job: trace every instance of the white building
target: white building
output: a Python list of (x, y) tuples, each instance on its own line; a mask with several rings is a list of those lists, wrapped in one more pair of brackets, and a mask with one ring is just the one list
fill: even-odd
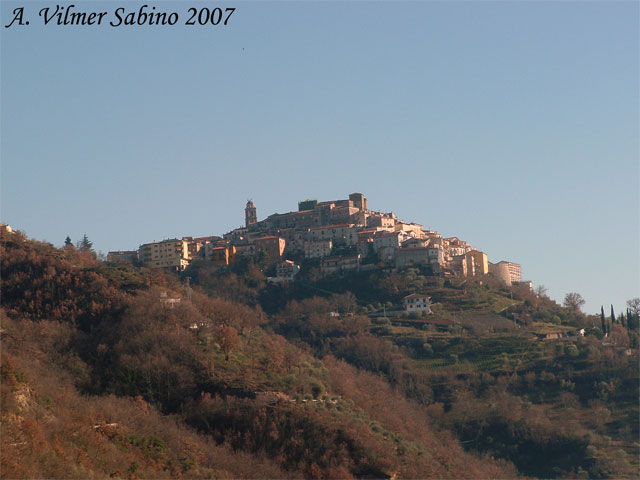
[(430, 297), (426, 295), (420, 294), (412, 294), (403, 298), (403, 304), (406, 311), (410, 313), (414, 312), (417, 313), (431, 313), (430, 305)]
[(299, 273), (301, 267), (290, 260), (286, 260), (281, 262), (276, 265), (276, 277), (270, 277), (266, 279), (270, 283), (277, 283), (292, 282), (295, 280), (295, 276)]
[(357, 228), (349, 224), (339, 224), (335, 225), (332, 225), (310, 228), (308, 236), (309, 241), (332, 240), (334, 246), (350, 246), (357, 245), (358, 239)]
[(305, 258), (321, 258), (325, 257), (330, 256), (333, 246), (333, 242), (330, 238), (325, 240), (310, 241), (304, 242), (304, 254)]
[(384, 232), (378, 232), (373, 239), (373, 248), (375, 252), (377, 252), (382, 249), (389, 248), (395, 249), (399, 248), (401, 243), (404, 238), (403, 234), (400, 232), (394, 232), (390, 233)]

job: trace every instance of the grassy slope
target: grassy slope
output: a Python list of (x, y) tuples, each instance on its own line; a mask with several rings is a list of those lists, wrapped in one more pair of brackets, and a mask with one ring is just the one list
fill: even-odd
[[(347, 274), (320, 281), (323, 289), (339, 294), (350, 291), (356, 294), (356, 303), (366, 312), (374, 307), (370, 291), (377, 291), (379, 305), (414, 292), (426, 293), (435, 300), (434, 315), (417, 319), (372, 317), (369, 333), (382, 341), (379, 349), (390, 343), (400, 348), (393, 363), (379, 362), (363, 349), (359, 354), (346, 354), (329, 343), (319, 347), (316, 339), (311, 344), (321, 351), (334, 351), (356, 365), (369, 369), (427, 404), (437, 423), (455, 432), (466, 447), (514, 461), (523, 474), (545, 476), (571, 475), (594, 478), (632, 478), (637, 475), (640, 446), (638, 440), (638, 348), (627, 351), (629, 343), (628, 333), (618, 325), (610, 338), (571, 336), (557, 340), (536, 340), (534, 334), (559, 333), (571, 334), (579, 328), (598, 324), (597, 320), (575, 314), (548, 300), (536, 298), (526, 292), (512, 292), (500, 287), (457, 281), (439, 285), (413, 270), (402, 276), (402, 272), (385, 274)], [(304, 339), (305, 334), (294, 330), (288, 334)], [(538, 460), (531, 458), (527, 452), (537, 452)], [(317, 294), (317, 290), (307, 288), (307, 295)], [(553, 455), (562, 451), (567, 459)]]

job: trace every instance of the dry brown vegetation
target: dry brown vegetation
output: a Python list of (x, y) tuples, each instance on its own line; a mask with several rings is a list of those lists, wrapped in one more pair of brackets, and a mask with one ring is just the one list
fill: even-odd
[(300, 475), (293, 471), (284, 471), (265, 456), (236, 451), (225, 445), (218, 445), (207, 435), (199, 434), (175, 415), (164, 415), (141, 397), (120, 397), (113, 395), (88, 396), (80, 394), (73, 384), (77, 381), (76, 372), (54, 366), (59, 359), (54, 350), (57, 346), (56, 330), (63, 325), (47, 322), (15, 321), (5, 316), (2, 322), (4, 352), (2, 356), (2, 433), (0, 437), (2, 478), (92, 478), (96, 477), (143, 478), (282, 478)]
[[(630, 415), (638, 378), (630, 356), (621, 352), (637, 340), (624, 328), (613, 324), (610, 348), (594, 336), (532, 347), (506, 318), (490, 313), (485, 326), (477, 331), (463, 323), (438, 334), (412, 326), (381, 328), (359, 313), (358, 298), (349, 292), (324, 297), (288, 298), (289, 290), (264, 292), (264, 276), (256, 264), (247, 263), (225, 270), (200, 266), (193, 290), (175, 275), (131, 266), (106, 266), (85, 253), (31, 241), (19, 234), (2, 235), (2, 358), (0, 463), (3, 478), (302, 478), (515, 478), (523, 474), (550, 477), (631, 477), (634, 473), (632, 437), (637, 430), (615, 431)], [(466, 289), (462, 301), (484, 302), (498, 294), (481, 286), (435, 284), (443, 299), (454, 305), (456, 288)], [(395, 273), (375, 288), (390, 295), (429, 281), (412, 271), (410, 277)], [(565, 315), (551, 304), (538, 301), (513, 309), (521, 318), (547, 315), (542, 309)], [(565, 313), (569, 322), (582, 321), (572, 313)], [(264, 313), (278, 302), (285, 300), (275, 312)], [(487, 352), (502, 350), (487, 360)]]

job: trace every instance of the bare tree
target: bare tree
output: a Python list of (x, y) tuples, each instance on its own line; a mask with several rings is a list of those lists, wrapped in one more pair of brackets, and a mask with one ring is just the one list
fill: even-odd
[(640, 298), (638, 297), (626, 301), (626, 304), (632, 314), (636, 315), (640, 315)]
[(540, 285), (538, 286), (537, 286), (534, 292), (539, 297), (545, 297), (548, 295), (548, 291), (546, 287), (544, 285)]
[(581, 308), (585, 303), (584, 299), (578, 292), (572, 292), (565, 295), (564, 302), (564, 306), (573, 310), (579, 312)]

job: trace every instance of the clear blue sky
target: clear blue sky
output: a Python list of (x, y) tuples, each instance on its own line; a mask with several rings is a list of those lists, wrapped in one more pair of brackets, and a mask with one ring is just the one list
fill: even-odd
[[(75, 242), (86, 233), (99, 251), (136, 249), (141, 243), (173, 237), (221, 234), (242, 224), (246, 199), (255, 200), (259, 217), (296, 209), (298, 199), (343, 199), (352, 191), (364, 192), (372, 209), (395, 212), (403, 220), (419, 222), (448, 236), (459, 236), (488, 254), (490, 261), (508, 260), (521, 263), (524, 277), (545, 285), (559, 302), (567, 292), (577, 291), (587, 299), (586, 311), (593, 313), (612, 302), (619, 311), (626, 300), (639, 295), (639, 2), (276, 2), (238, 3), (227, 27), (183, 26), (189, 6), (230, 6), (230, 2), (161, 2), (148, 4), (181, 14), (177, 26), (44, 26), (38, 14), (40, 2), (1, 2), (2, 26), (10, 22), (12, 9), (23, 6), (30, 26), (1, 27), (1, 221), (59, 246), (69, 234)], [(120, 6), (134, 11), (146, 2), (75, 2), (76, 10), (113, 11)]]

